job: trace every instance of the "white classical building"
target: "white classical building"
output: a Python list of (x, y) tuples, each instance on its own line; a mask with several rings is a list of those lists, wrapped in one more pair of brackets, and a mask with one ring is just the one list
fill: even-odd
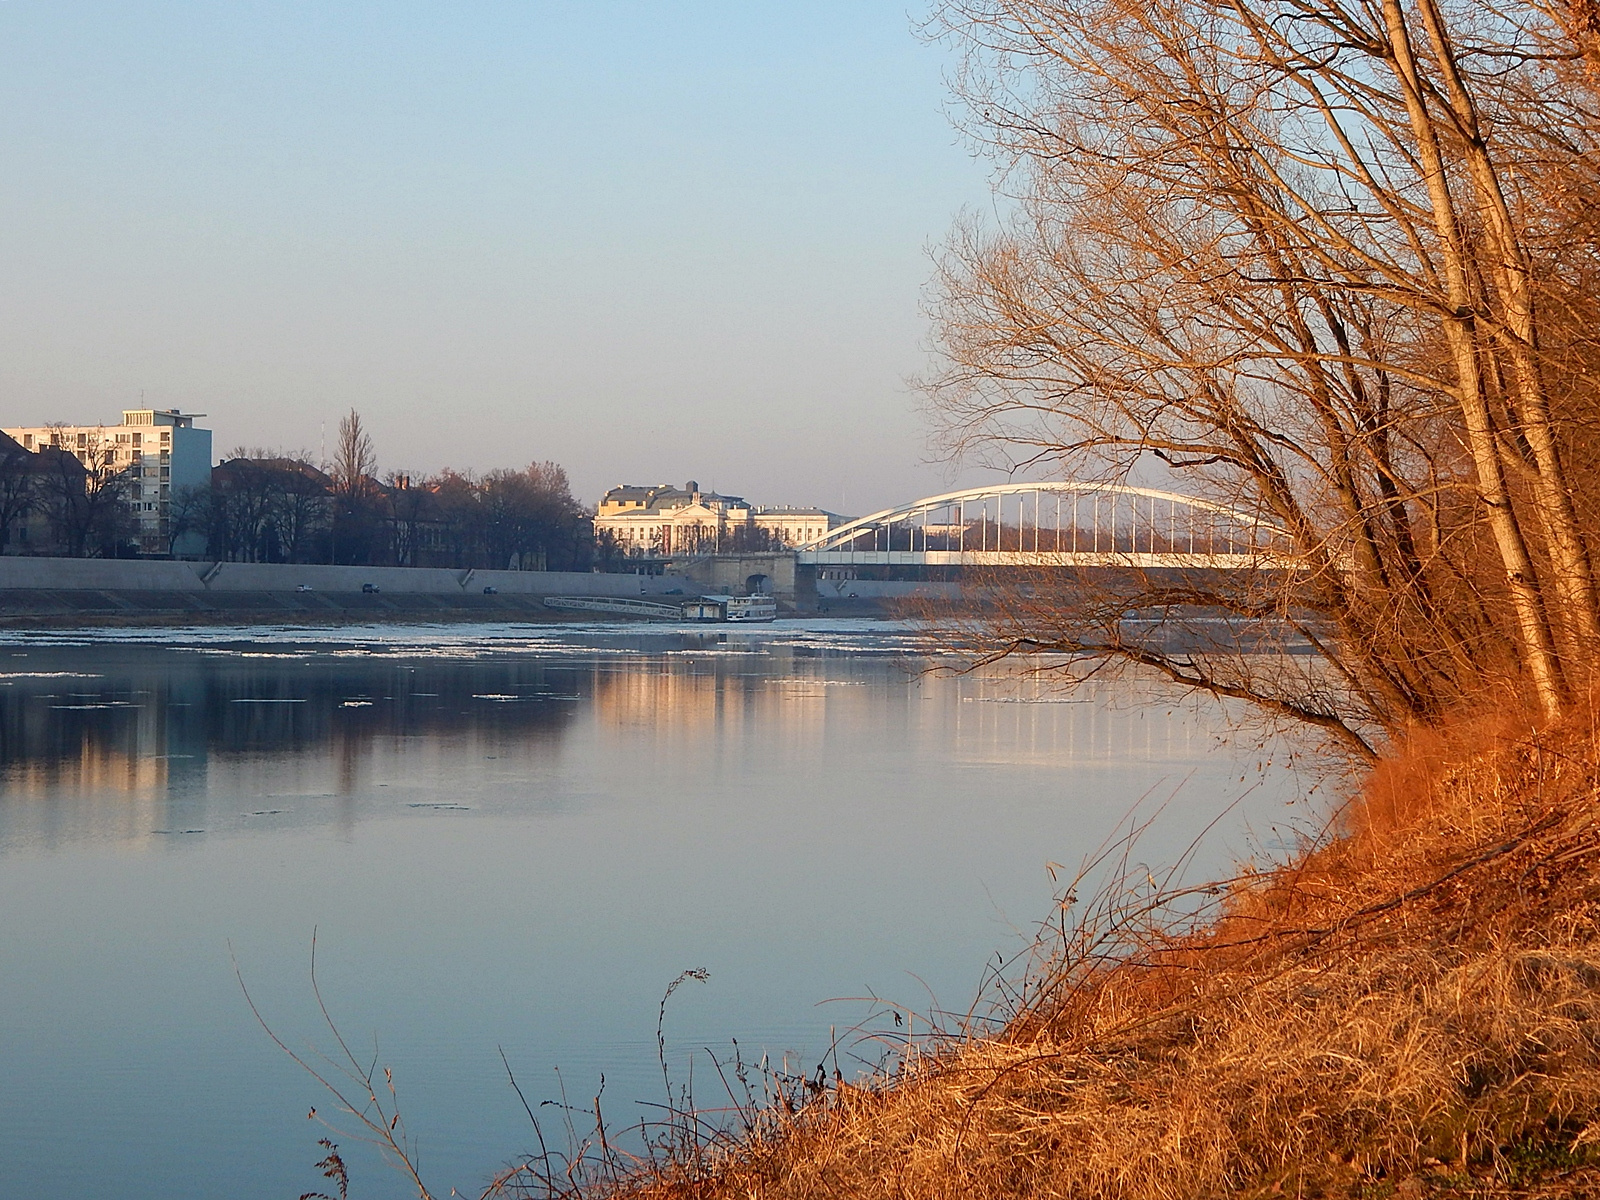
[(817, 540), (846, 519), (816, 507), (753, 507), (744, 498), (701, 491), (697, 482), (690, 480), (682, 489), (672, 485), (644, 486), (624, 485), (609, 490), (597, 506), (594, 527), (597, 537), (609, 533), (623, 553), (671, 555), (790, 547)]
[[(212, 463), (212, 431), (194, 427), (195, 418), (206, 414), (185, 414), (176, 410), (140, 409), (123, 411), (121, 425), (52, 425), (4, 428), (4, 432), (30, 452), (53, 446), (75, 455), (89, 472), (125, 475), (126, 500), (134, 516), (140, 548), (147, 553), (167, 553), (172, 497), (179, 489), (208, 487)], [(172, 549), (179, 554), (204, 552), (205, 530), (199, 529), (186, 533)]]

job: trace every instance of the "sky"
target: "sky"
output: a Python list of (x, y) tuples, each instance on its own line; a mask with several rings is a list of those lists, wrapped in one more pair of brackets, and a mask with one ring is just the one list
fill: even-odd
[(481, 471), (555, 459), (587, 502), (617, 483), (697, 482), (763, 504), (814, 504), (854, 515), (992, 477), (937, 461), (910, 377), (928, 368), (929, 329), (921, 307), (935, 251), (960, 211), (989, 205), (988, 173), (949, 121), (950, 51), (915, 35), (921, 0), (639, 2), (515, 0), (143, 2), (0, 0), (0, 424), (118, 421), (125, 406), (205, 412), (219, 454), (239, 445), (330, 451), (341, 414), (360, 410), (385, 469)]

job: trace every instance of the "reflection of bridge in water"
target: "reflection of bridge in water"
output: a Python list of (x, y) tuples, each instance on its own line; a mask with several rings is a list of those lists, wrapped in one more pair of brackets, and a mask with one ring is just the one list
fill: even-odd
[(1069, 481), (1001, 485), (944, 493), (863, 517), (830, 531), (826, 537), (796, 549), (800, 565), (831, 566), (1112, 567), (1222, 569), (1288, 566), (1295, 555), (1285, 532), (1254, 514), (1224, 504), (1165, 491), (1114, 483)]

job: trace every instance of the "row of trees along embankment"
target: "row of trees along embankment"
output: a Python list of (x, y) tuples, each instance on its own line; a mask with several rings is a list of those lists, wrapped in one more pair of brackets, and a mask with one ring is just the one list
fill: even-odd
[[(996, 165), (999, 217), (963, 221), (942, 256), (933, 301), (945, 366), (927, 382), (928, 407), (955, 451), (1060, 472), (1161, 482), (1256, 513), (1290, 538), (1299, 569), (1032, 579), (956, 631), (977, 658), (1131, 665), (1317, 728), (1357, 761), (1380, 760), (1325, 837), (1282, 865), (1175, 892), (1140, 866), (1092, 897), (1067, 890), (1031, 964), (1002, 991), (998, 1026), (959, 1024), (871, 1081), (773, 1077), (766, 1108), (730, 1086), (734, 1126), (708, 1136), (705, 1114), (668, 1110), (651, 1159), (623, 1165), (602, 1133), (514, 1165), (491, 1192), (546, 1196), (584, 1190), (665, 1197), (1113, 1197), (1146, 1200), (1232, 1195), (1590, 1195), (1600, 1126), (1600, 755), (1592, 714), (1600, 620), (1592, 562), (1600, 495), (1600, 9), (1587, 0), (948, 0), (929, 29), (965, 56), (956, 78), (970, 138)], [(1193, 637), (1147, 638), (1129, 616), (1192, 629)], [(1234, 648), (1212, 618), (1221, 611), (1250, 635)], [(1278, 636), (1313, 654), (1260, 654)]]
[(19, 519), (36, 518), (26, 552), (82, 557), (132, 557), (153, 552), (244, 562), (588, 570), (595, 550), (589, 513), (572, 495), (565, 469), (553, 462), (535, 462), (520, 470), (500, 469), (480, 475), (447, 469), (425, 479), (397, 469), (381, 473), (373, 442), (354, 409), (341, 422), (332, 461), (320, 461), (309, 452), (237, 447), (211, 471), (208, 484), (163, 490), (159, 546), (144, 545), (129, 501), (137, 503), (139, 481), (107, 437), (90, 433), (76, 447), (44, 446), (35, 454), (11, 442), (0, 446), (0, 550)]
[(494, 470), (480, 476), (448, 469), (423, 479), (398, 470), (380, 474), (375, 447), (354, 410), (341, 423), (332, 462), (318, 467), (307, 454), (237, 448), (213, 471), (210, 487), (174, 500), (173, 541), (191, 529), (204, 535), (210, 556), (231, 561), (568, 570), (589, 568), (592, 555), (592, 528), (585, 508), (572, 496), (565, 470), (554, 462), (537, 462), (522, 470)]

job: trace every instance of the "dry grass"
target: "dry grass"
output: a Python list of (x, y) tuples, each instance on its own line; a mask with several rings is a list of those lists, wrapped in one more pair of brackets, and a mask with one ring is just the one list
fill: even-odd
[(797, 1110), (772, 1109), (750, 1133), (656, 1163), (603, 1189), (643, 1197), (835, 1198), (1108, 1197), (1144, 1200), (1226, 1195), (1599, 1195), (1600, 1083), (1600, 739), (1590, 716), (1538, 731), (1512, 716), (1466, 722), (1454, 736), (1419, 735), (1378, 767), (1330, 837), (1283, 866), (1242, 876), (1217, 889), (1152, 896), (1121, 888), (1070, 908), (1031, 974), (1028, 998), (997, 1034), (967, 1036), (929, 1047), (868, 1087), (833, 1086)]

